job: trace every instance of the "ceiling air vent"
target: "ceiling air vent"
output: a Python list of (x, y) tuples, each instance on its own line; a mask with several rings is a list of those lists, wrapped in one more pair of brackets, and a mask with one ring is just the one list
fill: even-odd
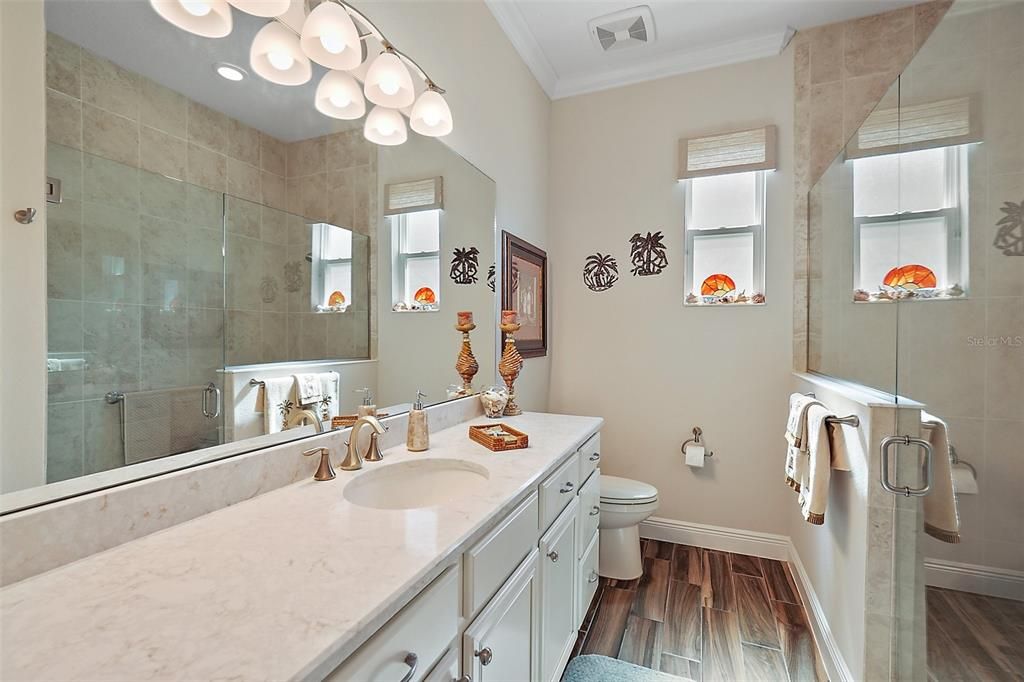
[(603, 51), (618, 50), (643, 45), (655, 40), (655, 30), (652, 13), (649, 6), (641, 5), (596, 18), (587, 23), (591, 35)]

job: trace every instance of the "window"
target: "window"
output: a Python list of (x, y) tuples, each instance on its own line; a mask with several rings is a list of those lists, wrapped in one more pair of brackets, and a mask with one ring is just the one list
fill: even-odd
[(766, 171), (759, 170), (732, 174), (697, 177), (686, 180), (686, 209), (685, 220), (686, 264), (685, 273), (686, 303), (693, 304), (736, 303), (763, 303), (764, 278), (765, 204)]
[(393, 268), (392, 295), (393, 309), (397, 311), (406, 310), (437, 310), (440, 302), (440, 210), (427, 210), (398, 214), (389, 217), (392, 235)]
[(315, 310), (322, 312), (328, 311), (343, 312), (352, 304), (352, 231), (325, 223), (313, 224), (312, 282), (312, 304)]
[(966, 287), (965, 238), (967, 195), (967, 147), (960, 145), (853, 159), (854, 248), (853, 287), (857, 301), (962, 296)]

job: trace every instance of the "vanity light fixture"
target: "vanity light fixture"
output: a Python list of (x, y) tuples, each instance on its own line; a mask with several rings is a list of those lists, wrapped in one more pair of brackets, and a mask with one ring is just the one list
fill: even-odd
[[(314, 107), (331, 118), (353, 120), (365, 115), (368, 101), (374, 105), (364, 123), (364, 135), (370, 141), (384, 145), (397, 145), (407, 141), (409, 126), (420, 135), (438, 137), (449, 134), (454, 129), (451, 110), (443, 97), (444, 93), (417, 63), (396, 48), (368, 18), (343, 0), (301, 0), (306, 13), (300, 31), (290, 10), (295, 0), (148, 0), (161, 17), (181, 29), (205, 37), (224, 37), (232, 31), (232, 7), (252, 15), (272, 18), (254, 37), (250, 50), (250, 65), (253, 72), (272, 83), (289, 86), (305, 85), (312, 77), (312, 60), (329, 69), (316, 88)], [(220, 76), (233, 81), (242, 80), (247, 74), (245, 70), (228, 63), (218, 63), (214, 68)], [(363, 65), (366, 52), (383, 48), (366, 69)]]
[(220, 62), (214, 65), (215, 72), (224, 79), (235, 82), (242, 81), (247, 75), (246, 71), (240, 67), (226, 62)]
[(254, 16), (270, 18), (279, 16), (285, 13), (291, 4), (290, 0), (227, 0), (228, 3), (237, 9)]
[(225, 0), (150, 0), (151, 5), (160, 17), (179, 28), (202, 37), (219, 38), (229, 35), (232, 29), (232, 16), (230, 8)]
[(250, 64), (255, 73), (267, 80), (276, 84), (290, 86), (302, 85), (309, 81), (312, 75), (311, 61), (300, 48), (298, 37), (284, 25), (276, 21), (270, 21), (255, 35), (250, 51)]

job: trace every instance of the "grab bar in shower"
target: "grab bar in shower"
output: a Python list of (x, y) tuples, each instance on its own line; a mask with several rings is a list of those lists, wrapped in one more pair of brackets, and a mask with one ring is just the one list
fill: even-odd
[(124, 392), (115, 390), (105, 394), (105, 399), (108, 404), (114, 405), (118, 405), (119, 409), (120, 435), (122, 446), (122, 452), (125, 463), (127, 466), (127, 432), (125, 394)]

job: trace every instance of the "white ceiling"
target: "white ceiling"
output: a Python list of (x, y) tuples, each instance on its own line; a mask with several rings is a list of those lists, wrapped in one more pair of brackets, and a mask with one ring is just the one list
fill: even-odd
[[(791, 38), (794, 30), (870, 15), (916, 3), (911, 0), (485, 0), (498, 22), (548, 95), (554, 99), (779, 54)], [(590, 37), (587, 24), (591, 19), (644, 3), (652, 9), (657, 39), (644, 46), (603, 52)]]

